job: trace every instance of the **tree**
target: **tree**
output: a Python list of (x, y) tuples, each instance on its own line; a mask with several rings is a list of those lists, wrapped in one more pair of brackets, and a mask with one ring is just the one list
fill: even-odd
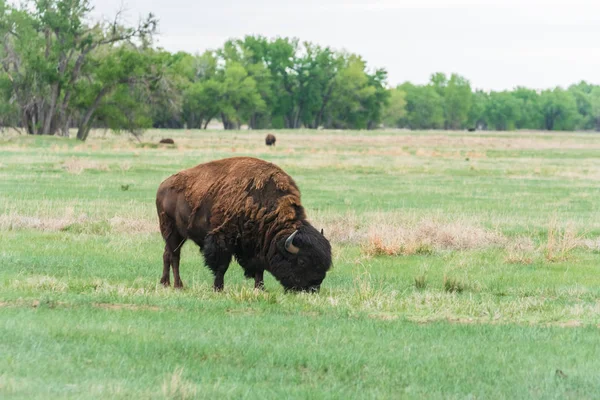
[(444, 91), (445, 129), (459, 129), (463, 127), (468, 123), (469, 113), (472, 103), (472, 92), (470, 84), (468, 80), (461, 76), (456, 74), (452, 74), (450, 80), (448, 81)]
[(432, 74), (430, 78), (430, 84), (435, 90), (438, 95), (443, 98), (445, 95), (445, 90), (448, 84), (448, 80), (445, 74), (441, 72), (437, 72), (433, 74)]
[(469, 127), (476, 129), (487, 129), (488, 124), (485, 117), (485, 112), (489, 99), (489, 95), (485, 92), (481, 90), (476, 90), (473, 94), (471, 107), (469, 111), (468, 122)]
[(438, 129), (443, 127), (444, 123), (444, 118), (443, 99), (438, 93), (432, 85), (421, 86), (417, 86), (407, 82), (399, 86), (401, 90), (406, 93), (406, 117), (402, 119), (402, 126), (412, 129)]
[[(157, 51), (139, 49), (132, 46), (120, 46), (106, 49), (103, 54), (98, 54), (90, 65), (88, 80), (79, 82), (76, 90), (77, 105), (81, 113), (81, 117), (78, 123), (77, 139), (85, 141), (101, 107), (107, 107), (115, 112), (115, 118), (111, 119), (109, 114), (104, 112), (105, 119), (113, 129), (124, 128), (135, 134), (142, 128), (152, 126), (146, 122), (150, 119), (138, 115), (145, 106), (149, 103), (141, 100), (145, 98), (152, 99), (152, 93), (157, 91), (157, 83), (162, 76), (162, 64), (165, 58), (165, 54)], [(147, 97), (135, 96), (141, 92), (145, 92)], [(128, 96), (134, 96), (131, 100)]]
[(219, 80), (219, 85), (217, 89), (219, 93), (218, 100), (218, 104), (222, 122), (225, 129), (238, 129), (243, 121), (247, 120), (255, 111), (264, 109), (265, 105), (257, 90), (256, 82), (247, 72), (242, 65), (236, 62), (231, 62), (224, 69)]
[(594, 129), (596, 125), (592, 110), (592, 93), (595, 87), (584, 81), (582, 81), (575, 85), (571, 85), (568, 90), (575, 99), (579, 116), (579, 122), (578, 127), (581, 129)]
[(513, 97), (519, 100), (519, 115), (515, 123), (515, 129), (541, 129), (543, 124), (539, 101), (539, 94), (534, 90), (522, 87), (517, 87), (512, 92)]
[(0, 27), (5, 55), (1, 65), (13, 84), (13, 92), (22, 114), (22, 123), (29, 134), (53, 134), (59, 130), (67, 136), (70, 119), (70, 108), (76, 86), (83, 77), (83, 72), (93, 53), (102, 47), (137, 39), (147, 43), (156, 29), (157, 21), (151, 13), (135, 27), (125, 27), (120, 20), (122, 14), (118, 13), (112, 22), (104, 22), (89, 26), (85, 23), (92, 8), (89, 0), (24, 0), (20, 7), (4, 6), (0, 9)]
[(589, 95), (590, 109), (590, 117), (593, 122), (595, 131), (600, 131), (600, 86), (594, 86), (591, 90)]
[(577, 111), (577, 105), (575, 99), (570, 93), (559, 87), (554, 89), (542, 91), (540, 98), (540, 107), (544, 122), (544, 129), (549, 130), (572, 130), (576, 125), (578, 116)]
[(361, 57), (350, 54), (345, 57), (344, 65), (336, 77), (331, 96), (330, 106), (327, 111), (327, 122), (324, 126), (334, 128), (371, 129), (381, 122), (383, 108), (387, 104), (389, 93), (385, 87), (385, 82), (387, 75), (384, 70), (376, 70), (372, 75), (367, 72), (365, 61)]
[(178, 86), (183, 93), (182, 118), (186, 125), (189, 129), (200, 128), (206, 129), (211, 120), (217, 116), (220, 112), (218, 101), (221, 94), (221, 85), (218, 80), (217, 73), (217, 65), (219, 61), (216, 53), (208, 51), (199, 56), (191, 56), (183, 57), (180, 62), (174, 65), (174, 74), (180, 74), (183, 78), (181, 84)]
[(402, 124), (402, 120), (406, 115), (406, 94), (399, 86), (390, 90), (390, 95), (388, 104), (385, 108), (383, 115), (383, 120), (384, 126), (389, 127), (400, 127)]
[(256, 90), (266, 106), (255, 109), (246, 122), (251, 129), (258, 129), (270, 127), (273, 107), (276, 100), (273, 94), (271, 73), (267, 66), (267, 62), (269, 51), (269, 43), (267, 39), (261, 36), (253, 36), (249, 35), (241, 39), (227, 41), (223, 47), (218, 53), (225, 63), (230, 62), (236, 62), (244, 67), (247, 73), (256, 83)]
[(491, 92), (490, 94), (484, 110), (484, 117), (487, 122), (488, 126), (496, 130), (514, 130), (518, 119), (520, 115), (520, 104), (519, 100), (513, 97), (511, 93), (507, 91), (501, 92)]

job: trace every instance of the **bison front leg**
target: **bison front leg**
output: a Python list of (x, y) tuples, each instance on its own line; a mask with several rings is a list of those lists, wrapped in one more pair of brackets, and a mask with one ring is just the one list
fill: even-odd
[(208, 235), (204, 242), (203, 252), (206, 264), (212, 271), (215, 279), (213, 287), (215, 291), (222, 291), (224, 287), (224, 276), (228, 268), (232, 258), (232, 252), (228, 249), (224, 240), (215, 238), (215, 235)]
[(209, 262), (207, 258), (207, 263), (209, 267), (213, 273), (214, 277), (214, 282), (213, 287), (215, 291), (222, 291), (224, 287), (224, 276), (228, 268), (232, 255), (224, 253), (210, 255), (209, 257), (213, 260)]
[(264, 281), (263, 277), (264, 273), (264, 270), (259, 270), (255, 272), (255, 289), (262, 290), (266, 289), (265, 288), (264, 285)]

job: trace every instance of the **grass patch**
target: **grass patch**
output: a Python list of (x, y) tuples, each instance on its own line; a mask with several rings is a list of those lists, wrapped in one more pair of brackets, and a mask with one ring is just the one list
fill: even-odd
[[(386, 132), (281, 131), (275, 149), (264, 146), (264, 133), (244, 132), (148, 131), (140, 145), (122, 136), (94, 132), (87, 143), (54, 137), (0, 136), (0, 398), (352, 398), (595, 398), (600, 385), (598, 357), (589, 356), (599, 344), (600, 310), (600, 208), (599, 204), (600, 136), (575, 133), (532, 133)], [(170, 174), (207, 160), (248, 154), (277, 163), (292, 175), (300, 187), (310, 220), (333, 242), (334, 265), (318, 294), (286, 294), (270, 274), (265, 277), (266, 291), (256, 291), (234, 262), (229, 269), (223, 294), (211, 291), (212, 278), (194, 244), (183, 245), (181, 267), (184, 290), (165, 289), (158, 283), (162, 270), (162, 244), (153, 200), (159, 183)], [(159, 139), (172, 136), (178, 146), (158, 146)]]

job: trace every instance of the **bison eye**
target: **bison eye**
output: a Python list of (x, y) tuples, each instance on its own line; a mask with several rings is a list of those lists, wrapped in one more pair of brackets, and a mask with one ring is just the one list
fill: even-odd
[(300, 259), (299, 258), (298, 263), (300, 266), (304, 266), (305, 265), (305, 261), (302, 259)]

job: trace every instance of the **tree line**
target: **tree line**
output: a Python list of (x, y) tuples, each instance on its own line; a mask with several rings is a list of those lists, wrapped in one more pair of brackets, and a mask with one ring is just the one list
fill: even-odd
[(137, 135), (147, 127), (205, 129), (211, 121), (220, 121), (225, 129), (238, 129), (243, 125), (253, 129), (293, 129), (297, 128), (366, 129), (389, 127), (416, 129), (546, 129), (551, 130), (600, 129), (600, 87), (581, 82), (566, 89), (558, 88), (543, 91), (521, 88), (500, 92), (473, 90), (468, 80), (457, 74), (434, 73), (426, 85), (415, 85), (408, 82), (388, 89), (386, 69), (372, 68), (358, 55), (290, 38), (266, 38), (258, 35), (228, 40), (221, 48), (200, 54), (172, 53), (153, 46), (159, 20), (151, 13), (133, 26), (125, 24), (120, 12), (111, 20), (90, 22), (91, 0), (26, 0), (16, 6), (0, 0), (0, 126), (13, 127), (33, 135), (66, 135), (75, 127), (78, 139), (85, 140), (93, 127), (101, 127), (127, 131)]
[(487, 92), (480, 90), (472, 90), (469, 81), (460, 75), (453, 74), (449, 77), (442, 73), (434, 73), (426, 85), (416, 85), (406, 82), (390, 90), (391, 95), (384, 112), (383, 122), (384, 126), (414, 129), (480, 129), (503, 130), (529, 129), (536, 130), (593, 130), (600, 131), (600, 86), (582, 82), (570, 86), (566, 89), (559, 87), (540, 91), (521, 87), (512, 90)]

